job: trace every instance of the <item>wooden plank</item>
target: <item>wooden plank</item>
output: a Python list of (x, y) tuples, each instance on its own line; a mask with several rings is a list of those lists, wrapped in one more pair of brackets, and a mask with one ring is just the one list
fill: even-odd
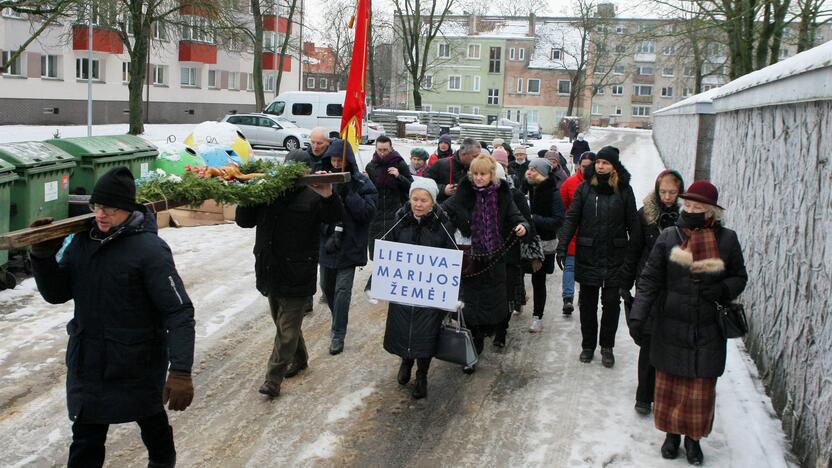
[[(27, 247), (33, 244), (53, 239), (64, 237), (70, 234), (86, 230), (89, 226), (89, 220), (95, 216), (92, 213), (56, 221), (48, 225), (34, 228), (26, 228), (0, 235), (0, 250), (18, 249)], [(329, 174), (312, 174), (303, 176), (298, 180), (297, 185), (302, 186), (321, 184), (330, 184), (345, 183), (350, 180), (350, 173), (331, 173)], [(144, 205), (152, 212), (157, 212), (183, 206), (189, 203), (181, 201), (160, 201)]]

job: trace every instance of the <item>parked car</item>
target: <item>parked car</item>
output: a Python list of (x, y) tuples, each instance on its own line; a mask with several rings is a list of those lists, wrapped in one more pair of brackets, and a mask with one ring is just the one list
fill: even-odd
[(227, 115), (221, 120), (236, 125), (252, 146), (261, 146), (280, 147), (290, 150), (303, 148), (309, 144), (310, 130), (305, 128), (301, 128), (286, 119), (267, 114), (256, 113), (238, 114)]
[(527, 138), (532, 139), (541, 139), (542, 137), (540, 127), (536, 124), (527, 124)]
[[(334, 92), (289, 91), (281, 93), (267, 106), (264, 112), (284, 118), (301, 127), (311, 129), (317, 127), (323, 127), (330, 130), (330, 136), (335, 137), (339, 135), (344, 102), (346, 95), (346, 91)], [(362, 132), (363, 143), (372, 143), (380, 135), (384, 134), (383, 126), (368, 121), (365, 117)]]

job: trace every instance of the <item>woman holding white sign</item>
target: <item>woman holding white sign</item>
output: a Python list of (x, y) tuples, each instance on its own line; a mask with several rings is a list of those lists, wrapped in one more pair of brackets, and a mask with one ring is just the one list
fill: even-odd
[[(496, 161), (492, 156), (481, 155), (472, 160), (467, 177), (461, 180), (457, 192), (442, 205), (457, 230), (457, 245), (470, 245), (471, 253), (475, 256), (474, 267), (477, 275), (466, 278), (463, 271), (460, 295), (464, 305), (465, 321), (472, 333), (478, 355), (483, 349), (485, 336), (507, 317), (509, 313), (506, 285), (506, 243), (512, 234), (521, 237), (525, 236), (530, 226), (513, 201), (508, 185), (496, 177)], [(464, 373), (474, 373), (474, 367), (464, 367)]]
[[(434, 355), (441, 324), (446, 312), (438, 309), (399, 304), (391, 302), (388, 307), (388, 314), (384, 339), (384, 350), (403, 358), (397, 377), (399, 384), (405, 385), (410, 381), (413, 364), (417, 364), (416, 380), (411, 396), (416, 399), (427, 397), (427, 374), (431, 360)], [(398, 213), (399, 220), (390, 232), (385, 236), (385, 240), (429, 247), (452, 249), (456, 248), (450, 233), (455, 229), (444, 212), (435, 202), (438, 192), (438, 187), (432, 179), (420, 178), (411, 183), (409, 200)]]

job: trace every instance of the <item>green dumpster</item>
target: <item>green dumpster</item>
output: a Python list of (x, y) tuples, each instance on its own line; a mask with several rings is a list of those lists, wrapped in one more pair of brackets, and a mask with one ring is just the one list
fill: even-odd
[(95, 184), (99, 177), (114, 168), (124, 166), (128, 167), (137, 179), (147, 174), (158, 153), (154, 146), (137, 137), (128, 135), (79, 137), (47, 140), (46, 142), (62, 149), (74, 157), (78, 166), (70, 179), (70, 192), (74, 194), (91, 194)]
[(8, 228), (12, 231), (27, 227), (35, 219), (48, 216), (57, 220), (66, 218), (68, 211), (69, 180), (73, 169), (76, 165), (73, 157), (57, 147), (41, 142), (20, 142), (0, 145), (0, 160), (4, 160), (14, 166), (14, 171), (19, 178), (12, 183), (11, 192), (10, 224)]
[[(0, 159), (0, 234), (9, 232), (11, 197), (11, 187), (13, 182), (18, 179), (14, 165)], [(0, 275), (2, 275), (5, 267), (8, 262), (8, 250), (0, 250)], [(0, 278), (0, 283), (3, 283), (3, 278)]]

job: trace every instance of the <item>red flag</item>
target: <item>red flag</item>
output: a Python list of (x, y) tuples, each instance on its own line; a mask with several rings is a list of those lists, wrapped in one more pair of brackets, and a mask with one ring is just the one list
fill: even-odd
[(365, 101), (366, 93), (365, 87), (368, 56), (368, 39), (370, 12), (371, 4), (370, 0), (358, 0), (356, 19), (354, 23), (355, 33), (353, 52), (342, 115), (341, 126), (341, 136), (352, 145), (354, 154), (358, 155), (358, 149), (361, 139), (363, 117), (366, 109)]

